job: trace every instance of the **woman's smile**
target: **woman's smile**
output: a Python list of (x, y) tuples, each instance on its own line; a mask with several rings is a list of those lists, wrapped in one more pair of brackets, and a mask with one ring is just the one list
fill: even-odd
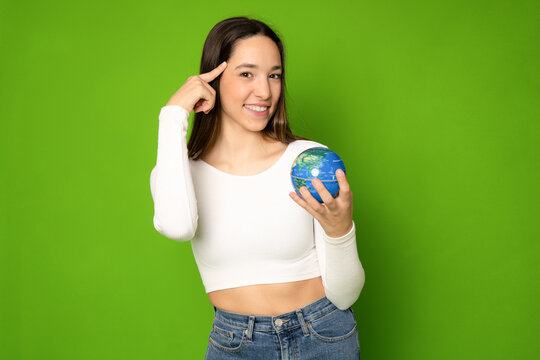
[(269, 112), (269, 107), (265, 107), (267, 108), (263, 111), (257, 111), (264, 108), (260, 107), (247, 105), (243, 105), (244, 110), (245, 109), (252, 114), (253, 114), (256, 116), (262, 117), (267, 115)]

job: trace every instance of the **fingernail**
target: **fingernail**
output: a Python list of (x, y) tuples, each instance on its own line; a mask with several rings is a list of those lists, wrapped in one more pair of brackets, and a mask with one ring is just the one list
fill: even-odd
[(220, 65), (223, 66), (226, 64), (226, 61), (225, 61)]

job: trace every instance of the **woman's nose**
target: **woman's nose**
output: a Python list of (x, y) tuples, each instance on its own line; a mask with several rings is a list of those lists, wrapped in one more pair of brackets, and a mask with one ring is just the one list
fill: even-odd
[(270, 97), (270, 87), (268, 79), (262, 78), (256, 82), (254, 91), (255, 95), (261, 98), (266, 99)]

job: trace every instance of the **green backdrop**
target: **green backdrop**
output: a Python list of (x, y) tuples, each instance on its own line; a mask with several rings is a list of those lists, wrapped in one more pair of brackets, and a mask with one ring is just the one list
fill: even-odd
[(213, 25), (226, 17), (246, 15), (266, 21), (282, 36), (287, 54), (288, 102), (293, 132), (327, 144), (344, 158), (353, 192), (359, 256), (367, 273), (365, 287), (355, 307), (363, 359), (534, 359), (539, 351), (538, 283), (539, 195), (539, 3), (535, 1), (348, 1), (198, 2), (166, 1), (19, 2), (3, 0), (0, 4), (0, 147), (1, 151), (0, 246), (0, 358), (5, 359), (203, 359), (214, 315), (188, 243), (174, 242), (152, 228), (153, 204), (148, 182), (156, 158), (159, 110), (190, 75), (197, 74), (203, 43)]

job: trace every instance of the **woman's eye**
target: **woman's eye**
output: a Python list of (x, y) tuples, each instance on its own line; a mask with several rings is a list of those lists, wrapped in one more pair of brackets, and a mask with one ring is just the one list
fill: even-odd
[[(276, 79), (281, 79), (281, 74), (273, 74), (271, 75), (270, 76)], [(245, 77), (247, 77), (243, 75), (247, 74), (251, 75), (251, 73), (249, 72), (242, 72), (240, 75), (240, 76)]]

